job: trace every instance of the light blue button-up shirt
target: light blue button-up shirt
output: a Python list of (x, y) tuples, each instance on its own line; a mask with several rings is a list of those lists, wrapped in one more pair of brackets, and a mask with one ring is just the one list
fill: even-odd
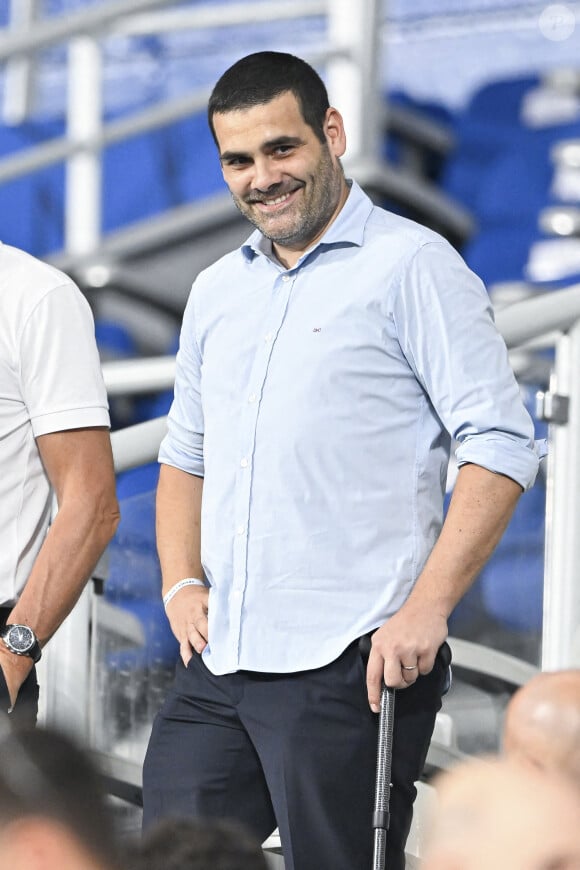
[(445, 240), (425, 227), (377, 208), (354, 182), (345, 206), (319, 242), (288, 271), (272, 256), (271, 243), (256, 231), (242, 247), (219, 260), (196, 278), (185, 312), (178, 355), (175, 396), (159, 461), (204, 478), (202, 513), (202, 561), (209, 585), (209, 643), (203, 655), (207, 666), (217, 675), (241, 669), (282, 672), (314, 668), (333, 661), (352, 640), (380, 625), (404, 603), (439, 534), (451, 437), (458, 442), (457, 463), (472, 462), (509, 476), (528, 489), (538, 469), (532, 423), (521, 402), (504, 343), (493, 324), (488, 296), (482, 284)]

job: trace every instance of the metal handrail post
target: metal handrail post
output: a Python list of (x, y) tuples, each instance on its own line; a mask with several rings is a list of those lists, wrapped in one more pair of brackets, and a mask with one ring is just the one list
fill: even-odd
[(327, 66), (327, 83), (331, 104), (339, 108), (344, 118), (347, 135), (347, 160), (362, 160), (376, 161), (380, 154), (380, 127), (382, 120), (380, 89), (380, 61), (381, 3), (377, 0), (359, 0), (355, 9), (351, 0), (328, 0), (328, 39), (334, 49), (344, 50), (344, 54), (340, 54), (331, 59)]
[[(2, 115), (4, 123), (8, 125), (16, 125), (21, 123), (30, 115), (34, 101), (35, 57), (15, 56), (7, 61), (5, 75), (4, 102)], [(9, 33), (29, 31), (39, 14), (39, 0), (11, 0)]]
[[(45, 677), (44, 700), (40, 707), (40, 720), (62, 729), (83, 740), (89, 737), (90, 683), (86, 675), (90, 673), (90, 625), (91, 603), (90, 588), (86, 587), (74, 608), (58, 630), (58, 642), (51, 645), (43, 662)], [(88, 147), (69, 156), (66, 169), (65, 210), (65, 243), (68, 254), (81, 256), (94, 251), (98, 247), (101, 231), (101, 149)], [(102, 122), (101, 76), (101, 54), (97, 40), (87, 36), (74, 39), (69, 46), (67, 126), (69, 137), (79, 143), (87, 142), (99, 134)]]
[(556, 402), (559, 407), (559, 422), (555, 419), (550, 426), (550, 450), (548, 458), (546, 509), (546, 528), (542, 652), (541, 670), (553, 670), (580, 666), (580, 376), (580, 319), (570, 330), (557, 341), (555, 367), (550, 387), (552, 405)]
[(90, 634), (91, 588), (87, 584), (72, 611), (59, 628), (57, 636), (48, 647), (37, 667), (39, 675), (40, 694), (39, 703), (39, 723), (60, 729), (81, 740), (86, 740), (88, 736), (89, 718), (89, 690)]
[(76, 36), (97, 31), (108, 25), (114, 25), (123, 15), (132, 15), (140, 11), (174, 3), (176, 0), (104, 0), (65, 14), (41, 20), (31, 30), (5, 33), (0, 29), (0, 61), (18, 55), (29, 55), (55, 44), (61, 43)]
[(87, 36), (74, 39), (69, 45), (67, 125), (68, 136), (71, 141), (86, 147), (69, 156), (66, 169), (65, 214), (65, 248), (68, 255), (81, 256), (91, 253), (98, 248), (101, 236), (101, 171), (102, 149), (94, 144), (94, 140), (100, 137), (102, 130), (102, 94), (101, 53), (100, 46), (95, 38)]

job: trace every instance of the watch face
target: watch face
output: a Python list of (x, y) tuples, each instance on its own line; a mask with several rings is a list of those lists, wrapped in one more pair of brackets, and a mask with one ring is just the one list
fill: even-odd
[(13, 625), (6, 636), (7, 643), (12, 647), (15, 652), (21, 653), (25, 653), (34, 645), (34, 635), (31, 629), (26, 626), (18, 625)]

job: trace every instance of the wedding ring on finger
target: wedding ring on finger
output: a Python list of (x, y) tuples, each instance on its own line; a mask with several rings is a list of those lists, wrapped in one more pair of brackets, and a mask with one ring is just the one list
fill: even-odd
[(401, 669), (404, 670), (408, 671), (409, 670), (414, 670), (418, 669), (418, 665), (409, 666), (403, 665), (401, 663)]

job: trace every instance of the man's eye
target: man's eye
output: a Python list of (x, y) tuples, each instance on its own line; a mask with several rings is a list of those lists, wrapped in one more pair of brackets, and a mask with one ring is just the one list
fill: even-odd
[(229, 167), (239, 168), (243, 168), (249, 164), (249, 160), (245, 158), (241, 157), (232, 158), (225, 161), (225, 165)]

